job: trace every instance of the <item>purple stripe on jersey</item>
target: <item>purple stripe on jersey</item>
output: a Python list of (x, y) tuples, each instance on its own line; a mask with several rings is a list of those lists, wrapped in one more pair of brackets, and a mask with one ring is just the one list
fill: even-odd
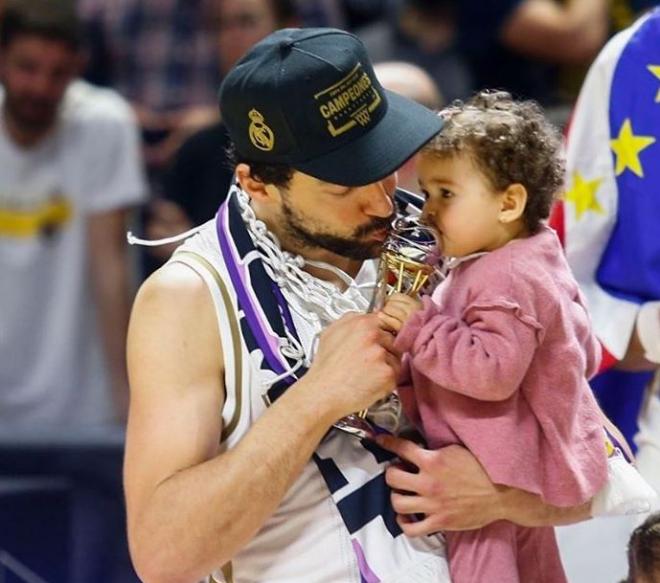
[(363, 550), (360, 544), (356, 539), (352, 539), (352, 544), (357, 560), (361, 578), (361, 583), (380, 583), (380, 579), (371, 569), (367, 563)]
[(235, 290), (238, 296), (239, 303), (245, 314), (256, 341), (263, 352), (265, 358), (271, 368), (278, 375), (285, 371), (279, 352), (279, 346), (278, 337), (270, 332), (265, 325), (265, 317), (259, 317), (257, 308), (259, 304), (254, 301), (249, 291), (250, 287), (247, 283), (247, 274), (238, 254), (231, 244), (231, 238), (228, 225), (229, 220), (228, 209), (231, 197), (221, 205), (216, 217), (216, 230), (222, 254)]
[(273, 282), (273, 292), (276, 298), (276, 300), (281, 310), (281, 313), (285, 322), (286, 327), (297, 337), (296, 331), (288, 304), (282, 293), (282, 292), (277, 284)]

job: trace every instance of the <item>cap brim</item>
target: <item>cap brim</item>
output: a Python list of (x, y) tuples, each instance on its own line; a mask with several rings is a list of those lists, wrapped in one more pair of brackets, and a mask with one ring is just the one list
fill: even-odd
[(443, 122), (440, 116), (423, 106), (390, 91), (386, 91), (389, 109), (377, 125), (368, 132), (354, 141), (320, 157), (304, 162), (292, 164), (295, 169), (327, 182), (347, 186), (361, 186), (378, 181), (393, 173), (409, 159), (442, 128)]

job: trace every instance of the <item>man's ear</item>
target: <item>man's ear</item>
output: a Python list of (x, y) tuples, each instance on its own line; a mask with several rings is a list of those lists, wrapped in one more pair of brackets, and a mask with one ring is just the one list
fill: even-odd
[(508, 186), (501, 196), (501, 201), (499, 219), (501, 223), (511, 223), (522, 218), (526, 207), (528, 194), (526, 189), (521, 183), (515, 183)]
[(258, 203), (267, 204), (280, 201), (281, 195), (278, 188), (272, 184), (267, 184), (255, 177), (251, 176), (249, 164), (240, 163), (236, 166), (235, 173), (238, 181), (241, 187), (250, 197), (254, 201)]

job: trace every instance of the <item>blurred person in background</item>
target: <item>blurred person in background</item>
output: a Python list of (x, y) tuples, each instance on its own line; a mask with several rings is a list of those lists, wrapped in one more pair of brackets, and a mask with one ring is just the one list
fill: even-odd
[[(445, 103), (441, 92), (437, 85), (427, 72), (414, 64), (400, 61), (392, 61), (379, 63), (374, 66), (376, 76), (384, 88), (404, 96), (434, 111), (438, 111)], [(398, 187), (420, 194), (420, 190), (416, 168), (417, 154), (401, 166), (397, 171)]]
[(216, 117), (216, 91), (219, 80), (212, 12), (212, 0), (78, 0), (79, 12), (85, 23), (90, 41), (90, 62), (86, 77), (96, 83), (113, 87), (129, 100), (136, 111), (142, 132), (146, 162), (157, 183), (159, 174), (185, 139)]
[(608, 0), (498, 0), (487, 2), (475, 0), (394, 0), (389, 20), (372, 26), (360, 32), (374, 61), (398, 59), (411, 61), (428, 69), (449, 102), (455, 98), (464, 98), (476, 88), (504, 88), (518, 98), (532, 98), (546, 106), (559, 103), (557, 69), (559, 65), (589, 63), (606, 40), (608, 24)]
[(504, 88), (518, 97), (535, 99), (546, 107), (561, 103), (558, 74), (559, 68), (568, 65), (588, 65), (606, 41), (608, 30), (608, 0), (499, 0), (487, 3), (472, 0), (458, 3), (459, 48), (466, 54), (477, 87), (493, 87)]
[(468, 69), (468, 65), (458, 48), (457, 13), (457, 4), (455, 0), (398, 0), (390, 3), (390, 10), (385, 19), (358, 30), (357, 33), (366, 46), (371, 59), (377, 64), (386, 61), (403, 61), (415, 64), (425, 70), (442, 90), (444, 96), (449, 103), (458, 98), (466, 98), (475, 87)]
[[(20, 557), (30, 566), (52, 556), (53, 533), (66, 533), (65, 552), (52, 559), (68, 571), (67, 583), (129, 583), (132, 579), (123, 524), (124, 516), (120, 484), (120, 446), (100, 449), (88, 440), (91, 435), (120, 433), (126, 416), (127, 400), (125, 341), (129, 307), (129, 265), (125, 242), (125, 220), (129, 208), (142, 201), (146, 189), (141, 163), (137, 124), (129, 104), (112, 90), (95, 88), (77, 78), (82, 68), (82, 33), (72, 2), (65, 0), (7, 0), (0, 24), (0, 324), (0, 427), (3, 441), (0, 479), (18, 479), (24, 474), (53, 475), (67, 479), (65, 522), (48, 524), (28, 554)], [(48, 511), (38, 493), (20, 523), (43, 524)], [(19, 525), (7, 524), (0, 518), (3, 528), (21, 531)]]
[[(590, 384), (606, 413), (630, 440), (633, 436), (638, 447), (636, 459), (639, 472), (660, 493), (660, 375), (660, 238), (656, 235), (660, 209), (660, 50), (660, 7), (612, 38), (599, 55), (590, 69), (579, 96), (568, 133), (566, 190), (562, 202), (555, 207), (551, 221), (563, 241), (567, 258), (588, 302), (595, 332), (604, 348), (601, 372)], [(564, 543), (567, 570), (576, 583), (617, 579), (625, 574), (626, 564), (623, 548), (634, 525), (633, 521), (599, 520), (568, 528), (560, 537), (560, 545)]]
[[(611, 418), (632, 438), (637, 429), (634, 420), (639, 411), (643, 391), (660, 365), (660, 244), (656, 235), (660, 204), (657, 194), (660, 183), (660, 167), (657, 163), (660, 147), (660, 119), (658, 115), (660, 92), (660, 7), (611, 40), (590, 69), (576, 106), (568, 135), (566, 192), (563, 201), (554, 208), (552, 223), (562, 237), (568, 259), (589, 301), (595, 328), (605, 351), (600, 374), (592, 384)], [(660, 399), (653, 393), (648, 398), (641, 421), (642, 431), (637, 439), (640, 470), (647, 470), (647, 478), (660, 493)], [(645, 456), (654, 450), (653, 463), (645, 463)]]
[(388, 9), (389, 0), (296, 0), (300, 14), (303, 27), (333, 27), (353, 31), (385, 16)]
[(128, 104), (113, 91), (95, 88), (77, 79), (82, 66), (80, 29), (71, 3), (64, 0), (8, 0), (0, 26), (0, 167), (0, 306), (0, 425), (97, 425), (125, 419), (127, 390), (124, 349), (129, 307), (129, 267), (124, 241), (126, 210), (141, 201), (145, 190), (141, 168), (136, 125)]
[[(153, 201), (147, 226), (147, 236), (152, 239), (159, 239), (179, 234), (212, 218), (228, 192), (233, 173), (225, 152), (229, 144), (227, 134), (221, 120), (193, 135), (181, 146), (164, 176), (163, 185), (163, 197)], [(217, 33), (216, 43), (221, 77), (225, 75), (251, 46), (278, 28), (295, 27), (301, 23), (295, 0), (212, 0)], [(152, 254), (162, 260), (167, 259), (177, 244), (153, 247)]]

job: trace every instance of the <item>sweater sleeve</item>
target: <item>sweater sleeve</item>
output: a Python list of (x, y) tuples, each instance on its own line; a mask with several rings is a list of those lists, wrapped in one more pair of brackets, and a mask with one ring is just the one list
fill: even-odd
[(507, 399), (518, 389), (528, 369), (538, 345), (543, 328), (535, 318), (524, 313), (518, 304), (504, 299), (500, 299), (469, 306), (460, 319), (446, 315), (431, 301), (425, 298), (423, 310), (415, 314), (401, 331), (395, 343), (397, 350), (410, 353), (410, 366), (443, 388), (473, 398), (486, 401), (498, 401)]

